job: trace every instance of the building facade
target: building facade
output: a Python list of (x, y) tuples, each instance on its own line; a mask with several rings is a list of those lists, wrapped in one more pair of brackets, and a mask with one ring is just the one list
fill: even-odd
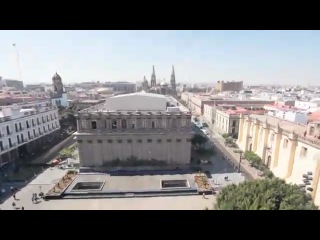
[(15, 88), (13, 89), (18, 90), (23, 91), (24, 89), (23, 81), (10, 79), (3, 79), (3, 80), (5, 84), (5, 86)]
[(313, 178), (309, 186), (312, 190), (310, 192), (314, 199), (316, 205), (320, 205), (320, 188), (319, 184), (320, 174), (320, 141), (319, 136), (320, 124), (312, 123), (305, 125), (294, 123), (268, 116), (256, 115), (241, 116), (239, 129), (238, 146), (244, 151), (252, 151), (261, 157), (264, 164), (278, 177), (284, 179), (289, 183), (298, 184), (303, 184), (303, 174), (309, 173)]
[(43, 141), (43, 137), (47, 137), (60, 132), (60, 127), (57, 108), (50, 106), (50, 102), (46, 101), (41, 102), (28, 103), (17, 105), (17, 104), (9, 106), (1, 107), (0, 116), (0, 163), (1, 165), (8, 162), (12, 162), (24, 155), (34, 152), (36, 148), (42, 147), (46, 141)]
[(190, 112), (180, 111), (178, 107), (168, 107), (168, 99), (163, 95), (140, 92), (138, 93), (115, 96), (106, 100), (105, 104), (78, 112), (78, 130), (76, 134), (79, 149), (80, 163), (82, 167), (98, 167), (102, 166), (106, 163), (116, 160), (125, 161), (129, 159), (134, 158), (141, 160), (153, 160), (164, 161), (168, 164), (189, 164), (191, 156), (191, 141), (192, 135), (191, 116)]
[(215, 86), (215, 90), (218, 92), (226, 92), (224, 91), (238, 92), (242, 90), (243, 88), (243, 81), (238, 81), (240, 82), (234, 81), (230, 81), (232, 82), (226, 81), (228, 82), (222, 81), (218, 81)]
[(116, 93), (118, 92), (122, 94), (132, 93), (136, 92), (136, 85), (135, 83), (127, 82), (107, 82), (103, 85), (107, 88), (112, 88), (114, 93)]

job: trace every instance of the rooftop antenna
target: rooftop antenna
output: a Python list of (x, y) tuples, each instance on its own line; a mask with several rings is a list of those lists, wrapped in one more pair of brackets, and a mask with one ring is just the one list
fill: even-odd
[(20, 63), (19, 56), (17, 48), (16, 43), (13, 43), (12, 46), (14, 47), (16, 54), (16, 58), (18, 71), (18, 75), (19, 79), (17, 80), (21, 80), (21, 72)]

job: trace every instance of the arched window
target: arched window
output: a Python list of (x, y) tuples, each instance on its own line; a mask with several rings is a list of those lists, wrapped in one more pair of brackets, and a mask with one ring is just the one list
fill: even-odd
[(173, 118), (175, 119), (172, 119), (172, 127), (175, 128), (177, 127), (177, 119)]
[(127, 123), (126, 119), (122, 119), (121, 121), (121, 125), (122, 129), (126, 129), (127, 127)]
[(117, 129), (117, 121), (116, 120), (112, 120), (112, 129)]

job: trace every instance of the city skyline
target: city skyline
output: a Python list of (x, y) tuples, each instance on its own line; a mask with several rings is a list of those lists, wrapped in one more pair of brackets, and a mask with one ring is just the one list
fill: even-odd
[(51, 83), (51, 79), (56, 71), (60, 74), (64, 84), (95, 81), (105, 82), (112, 81), (127, 81), (131, 82), (142, 81), (144, 75), (150, 81), (152, 70), (154, 64), (157, 78), (169, 82), (170, 78), (172, 65), (175, 65), (176, 79), (177, 83), (214, 83), (219, 80), (232, 81), (244, 81), (244, 84), (284, 84), (317, 85), (320, 74), (317, 64), (320, 60), (318, 55), (320, 38), (319, 31), (263, 31), (258, 31), (0, 31), (0, 77), (11, 79), (20, 79), (15, 48), (11, 45), (15, 44), (18, 51), (21, 71), (21, 79), (25, 84), (40, 83)]

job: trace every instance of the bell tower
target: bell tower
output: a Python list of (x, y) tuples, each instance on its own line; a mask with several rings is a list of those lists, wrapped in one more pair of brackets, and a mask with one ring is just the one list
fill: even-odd
[(53, 88), (53, 92), (56, 94), (61, 94), (61, 96), (64, 91), (63, 88), (62, 80), (59, 74), (57, 74), (57, 71), (53, 77), (52, 76)]

